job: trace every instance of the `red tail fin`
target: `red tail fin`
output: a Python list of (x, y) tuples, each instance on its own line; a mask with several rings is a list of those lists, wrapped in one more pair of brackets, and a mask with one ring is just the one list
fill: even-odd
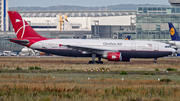
[(45, 38), (43, 37), (33, 30), (31, 26), (24, 20), (18, 12), (14, 11), (8, 11), (9, 16), (11, 21), (16, 34), (17, 38)]

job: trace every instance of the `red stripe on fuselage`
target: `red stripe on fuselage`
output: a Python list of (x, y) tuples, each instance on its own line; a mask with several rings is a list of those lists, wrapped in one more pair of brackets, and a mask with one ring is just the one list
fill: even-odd
[(136, 51), (141, 52), (173, 52), (171, 51), (151, 51), (139, 50), (118, 50), (119, 52), (124, 51), (131, 51), (138, 52)]
[[(132, 52), (173, 52), (171, 51), (147, 51), (135, 50), (137, 51), (131, 50), (117, 50), (120, 52), (124, 51), (125, 53), (125, 51)], [(47, 49), (41, 48), (37, 48), (38, 51), (38, 49), (49, 50), (73, 50), (71, 49), (49, 49), (45, 48)], [(78, 51), (78, 50), (77, 49), (77, 51)]]

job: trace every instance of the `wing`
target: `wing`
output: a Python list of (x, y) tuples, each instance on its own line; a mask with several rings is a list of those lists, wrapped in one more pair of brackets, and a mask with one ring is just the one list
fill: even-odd
[(85, 52), (89, 53), (93, 53), (101, 55), (106, 51), (117, 52), (116, 50), (103, 49), (99, 48), (86, 47), (82, 46), (78, 46), (68, 45), (64, 45), (67, 46), (69, 48), (71, 48), (75, 50), (85, 51)]

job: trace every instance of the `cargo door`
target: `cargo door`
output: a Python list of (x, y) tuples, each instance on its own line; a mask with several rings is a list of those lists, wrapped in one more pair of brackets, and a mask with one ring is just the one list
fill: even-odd
[(154, 45), (154, 51), (159, 51), (159, 45), (160, 44), (156, 43)]
[(48, 42), (44, 41), (42, 43), (42, 48), (47, 48), (47, 43)]

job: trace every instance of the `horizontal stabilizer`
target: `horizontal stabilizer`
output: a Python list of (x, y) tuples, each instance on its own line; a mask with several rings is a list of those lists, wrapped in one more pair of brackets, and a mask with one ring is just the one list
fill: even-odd
[(18, 43), (24, 45), (28, 45), (29, 44), (29, 40), (24, 39), (12, 38), (8, 38), (4, 40), (8, 40), (12, 42)]

